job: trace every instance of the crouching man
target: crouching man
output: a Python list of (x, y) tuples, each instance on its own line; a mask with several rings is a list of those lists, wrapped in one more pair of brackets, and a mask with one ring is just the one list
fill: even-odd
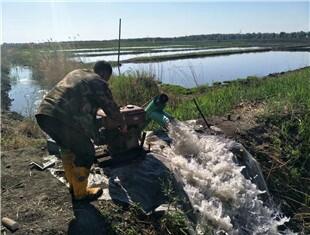
[(74, 200), (95, 200), (102, 195), (102, 189), (93, 187), (87, 187), (90, 169), (95, 159), (95, 150), (92, 141), (95, 137), (97, 131), (95, 123), (96, 115), (98, 109), (102, 109), (110, 119), (114, 121), (119, 125), (120, 131), (124, 133), (127, 129), (119, 108), (114, 101), (110, 90), (107, 83), (112, 73), (112, 68), (110, 64), (104, 61), (99, 61), (94, 65), (93, 70), (80, 69), (72, 71), (68, 74), (45, 96), (40, 105), (36, 115), (36, 119), (41, 129), (54, 139), (61, 148), (61, 156), (63, 163), (66, 178), (70, 185), (70, 190)]

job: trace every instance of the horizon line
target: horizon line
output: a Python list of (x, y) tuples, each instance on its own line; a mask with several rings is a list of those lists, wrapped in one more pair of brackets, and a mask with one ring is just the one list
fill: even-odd
[[(237, 33), (219, 33), (201, 34), (197, 34), (178, 36), (167, 36), (169, 37), (161, 36), (133, 38), (121, 38), (121, 42), (123, 40), (132, 40), (151, 39), (171, 39), (187, 37), (200, 36), (205, 36), (210, 35), (208, 36), (215, 35), (236, 35), (257, 34), (279, 34), (284, 33), (288, 34), (295, 33), (299, 33), (303, 32), (307, 34), (308, 33), (310, 33), (310, 31), (305, 31), (302, 30), (298, 31), (293, 31), (289, 32), (285, 31), (277, 32), (257, 32)], [(50, 38), (45, 41), (39, 42), (32, 42), (34, 41), (26, 42), (3, 42), (0, 44), (1, 46), (5, 44), (34, 44), (55, 43), (59, 43), (80, 42), (107, 42), (118, 41), (118, 39), (117, 38), (113, 39), (101, 39), (103, 40), (98, 39), (78, 40), (65, 41), (63, 40), (59, 41), (55, 40), (54, 42), (52, 38)]]

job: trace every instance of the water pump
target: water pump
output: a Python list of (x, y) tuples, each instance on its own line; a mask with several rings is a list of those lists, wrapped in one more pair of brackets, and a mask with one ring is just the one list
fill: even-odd
[(104, 155), (105, 157), (104, 163), (110, 162), (114, 162), (116, 163), (120, 161), (135, 158), (135, 156), (141, 156), (144, 152), (143, 145), (145, 137), (145, 133), (142, 132), (148, 124), (153, 120), (161, 126), (165, 128), (173, 117), (164, 111), (164, 109), (168, 100), (168, 95), (162, 94), (152, 99), (146, 107), (145, 109), (135, 105), (127, 105), (120, 108), (120, 111), (123, 116), (126, 123), (128, 132), (124, 134), (119, 131), (117, 123), (110, 119), (100, 111), (101, 114), (97, 116), (97, 122), (99, 133), (96, 143), (98, 145), (105, 145), (107, 148)]

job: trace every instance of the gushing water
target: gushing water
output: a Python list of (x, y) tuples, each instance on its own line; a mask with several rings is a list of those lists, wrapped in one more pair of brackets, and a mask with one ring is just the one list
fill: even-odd
[(286, 216), (282, 218), (277, 210), (264, 204), (258, 197), (265, 192), (260, 190), (251, 180), (245, 178), (241, 172), (244, 167), (237, 164), (234, 160), (234, 155), (231, 150), (235, 142), (220, 136), (201, 134), (196, 133), (192, 128), (180, 122), (173, 122), (169, 128), (169, 134), (173, 141), (171, 148), (164, 148), (173, 168), (174, 172), (180, 175), (184, 184), (184, 188), (194, 209), (198, 219), (196, 230), (198, 234), (202, 234), (206, 232), (207, 227), (211, 227), (220, 234), (241, 234), (281, 234), (278, 230), (278, 226), (283, 224), (289, 220)]

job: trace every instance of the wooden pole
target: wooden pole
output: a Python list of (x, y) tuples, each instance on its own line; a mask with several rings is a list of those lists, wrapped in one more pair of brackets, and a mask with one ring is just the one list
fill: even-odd
[(120, 47), (121, 33), (121, 17), (119, 20), (119, 33), (118, 48), (118, 65), (119, 75), (120, 73), (120, 65), (121, 67), (120, 60)]

